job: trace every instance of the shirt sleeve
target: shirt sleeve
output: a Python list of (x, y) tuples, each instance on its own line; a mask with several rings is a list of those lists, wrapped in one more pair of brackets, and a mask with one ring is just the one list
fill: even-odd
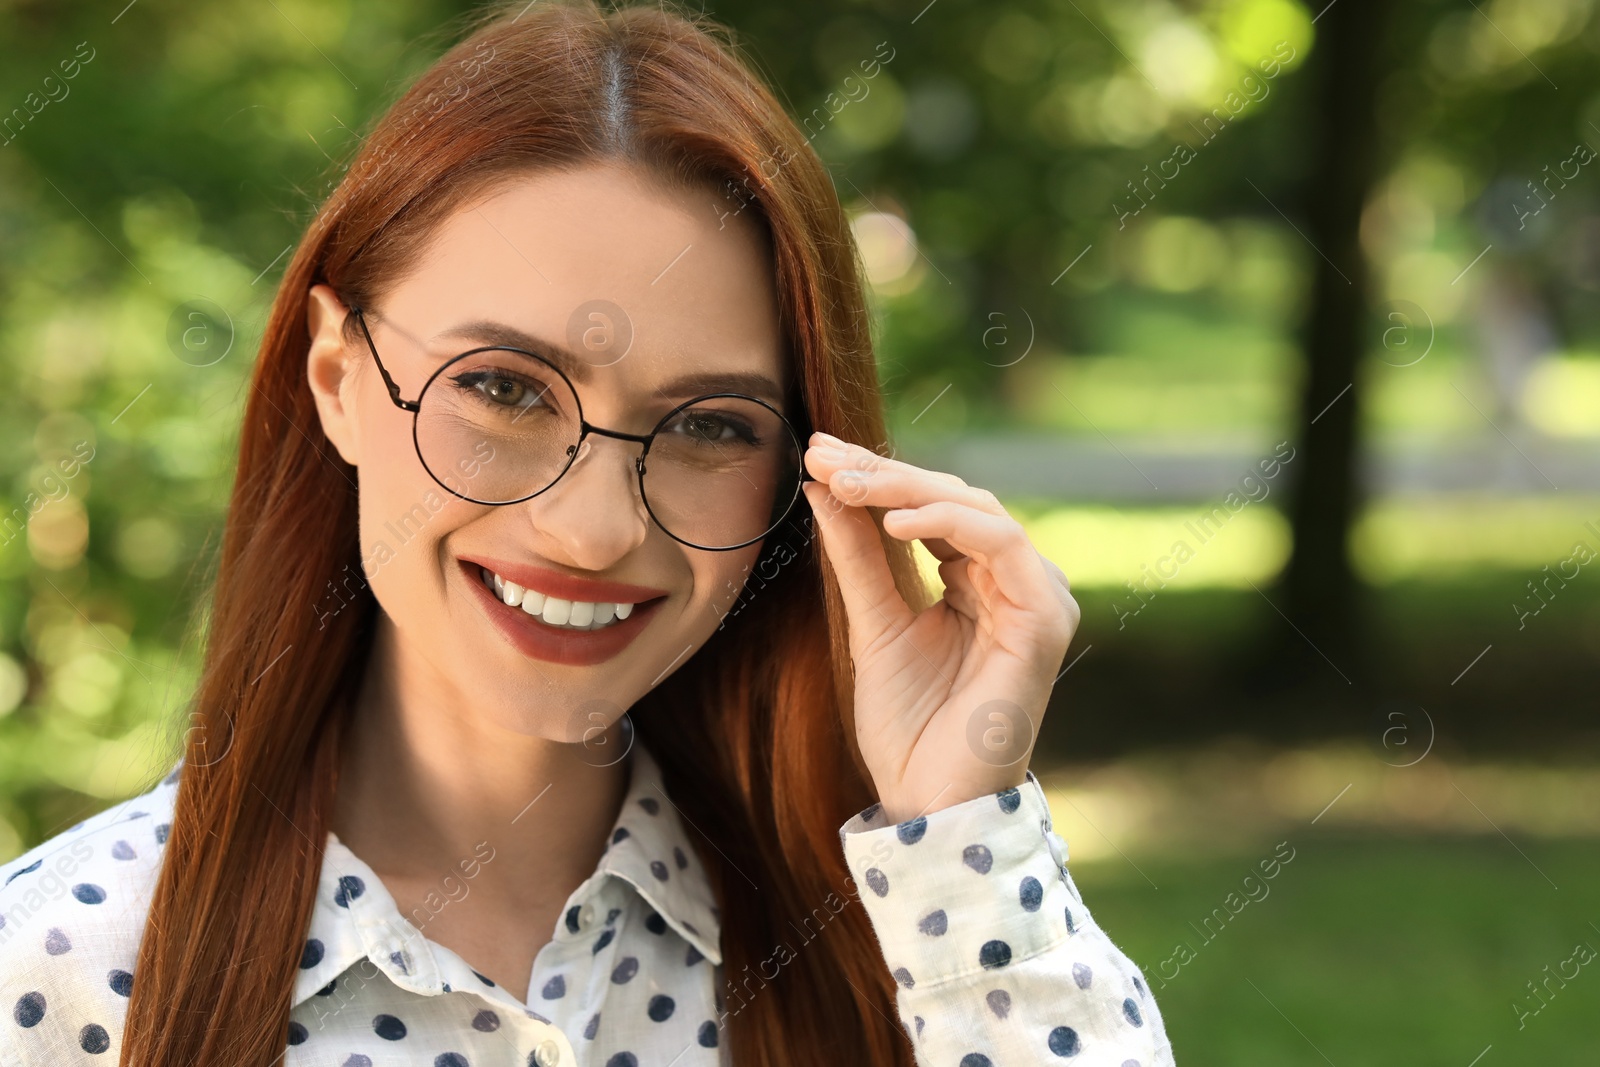
[(921, 1067), (1018, 1067), (1069, 1060), (1087, 1067), (1174, 1067), (1173, 1055), (1159, 1010), (1140, 970), (1096, 924), (1066, 868), (1067, 843), (1052, 831), (1048, 803), (1036, 777), (1028, 770), (1024, 784), (894, 824), (875, 803), (839, 828), (843, 852), (887, 964), (898, 984), (897, 1007)]

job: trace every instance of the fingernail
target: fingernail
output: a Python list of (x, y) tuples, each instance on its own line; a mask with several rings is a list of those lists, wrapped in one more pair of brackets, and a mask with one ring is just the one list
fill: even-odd
[(810, 450), (812, 454), (826, 461), (843, 462), (848, 454), (843, 449), (829, 445), (812, 445)]
[(847, 443), (845, 441), (821, 431), (815, 431), (812, 436), (813, 441), (819, 441), (841, 448), (846, 447)]

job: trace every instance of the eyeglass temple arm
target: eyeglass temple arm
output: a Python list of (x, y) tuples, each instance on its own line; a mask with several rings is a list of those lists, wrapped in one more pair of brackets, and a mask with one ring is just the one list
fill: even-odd
[(420, 401), (407, 401), (401, 398), (400, 389), (382, 363), (366, 323), (362, 309), (357, 306), (351, 306), (350, 311), (356, 318), (366, 339), (393, 403), (401, 409), (415, 413), (419, 410)]

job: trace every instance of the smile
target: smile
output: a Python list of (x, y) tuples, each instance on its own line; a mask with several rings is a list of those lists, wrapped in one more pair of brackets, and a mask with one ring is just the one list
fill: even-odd
[(458, 562), (472, 596), (506, 641), (529, 658), (570, 666), (591, 666), (610, 660), (628, 647), (667, 601), (669, 593), (664, 589), (587, 579), (510, 561), (460, 558)]
[(505, 605), (515, 607), (551, 626), (581, 631), (599, 630), (628, 618), (637, 604), (630, 602), (594, 602), (569, 600), (547, 595), (506, 580), (500, 575), (480, 566), (479, 571), (484, 584), (495, 592)]

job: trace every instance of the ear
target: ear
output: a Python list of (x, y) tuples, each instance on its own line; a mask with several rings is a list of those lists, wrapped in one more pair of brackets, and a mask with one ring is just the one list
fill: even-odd
[(359, 466), (354, 372), (361, 363), (345, 345), (342, 329), (348, 310), (331, 287), (319, 283), (310, 289), (307, 310), (307, 326), (311, 341), (307, 358), (307, 379), (314, 396), (324, 433), (345, 461), (353, 466)]

